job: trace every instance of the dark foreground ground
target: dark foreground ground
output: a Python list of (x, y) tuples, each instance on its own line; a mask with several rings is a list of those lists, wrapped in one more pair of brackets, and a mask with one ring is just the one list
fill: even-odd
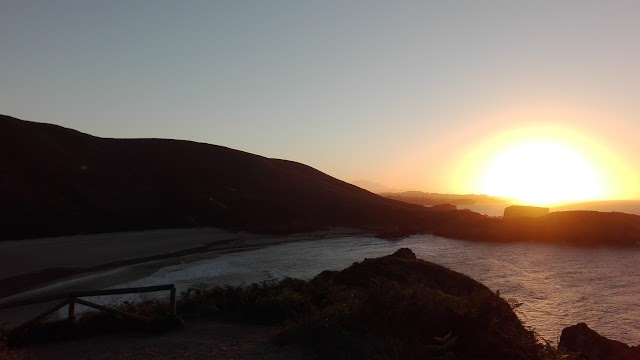
[(117, 334), (101, 336), (89, 339), (83, 338), (64, 342), (43, 344), (32, 348), (25, 353), (24, 360), (71, 359), (81, 359), (104, 360), (110, 359), (127, 360), (141, 359), (148, 360), (191, 359), (195, 360), (204, 359), (288, 360), (297, 359), (314, 359), (313, 353), (309, 350), (296, 345), (282, 346), (274, 344), (271, 340), (277, 331), (277, 327), (232, 323), (225, 323), (201, 321), (186, 322), (183, 329), (155, 335), (137, 334)]
[(121, 305), (121, 310), (154, 319), (150, 321), (131, 320), (104, 313), (88, 313), (73, 322), (65, 320), (2, 333), (11, 348), (26, 349), (11, 355), (0, 340), (0, 358), (17, 359), (254, 359), (365, 359), (556, 360), (640, 360), (640, 348), (607, 339), (582, 324), (564, 329), (557, 348), (545, 342), (519, 320), (509, 302), (483, 285), (464, 275), (435, 264), (417, 259), (411, 250), (404, 248), (391, 255), (359, 262), (341, 271), (325, 271), (308, 281), (288, 278), (279, 281), (241, 286), (228, 286), (189, 290), (181, 294), (177, 307), (179, 318), (170, 315), (168, 304), (157, 301)]

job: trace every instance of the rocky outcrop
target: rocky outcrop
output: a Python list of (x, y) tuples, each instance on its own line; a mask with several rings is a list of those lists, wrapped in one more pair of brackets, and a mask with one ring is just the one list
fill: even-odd
[(503, 217), (506, 219), (512, 218), (533, 217), (540, 217), (549, 214), (549, 208), (542, 207), (526, 206), (517, 206), (516, 205), (505, 208)]
[(559, 348), (563, 348), (572, 353), (579, 353), (584, 359), (593, 360), (636, 360), (640, 359), (640, 346), (631, 347), (621, 342), (609, 339), (599, 334), (590, 328), (584, 323), (581, 323), (565, 328), (562, 332), (559, 344)]
[(580, 211), (561, 211), (538, 217), (532, 217), (510, 218), (506, 219), (471, 216), (465, 219), (456, 212), (442, 214), (450, 214), (448, 218), (458, 217), (456, 222), (447, 222), (443, 220), (442, 226), (436, 229), (436, 235), (453, 238), (478, 241), (521, 242), (567, 244), (583, 246), (632, 246), (636, 247), (640, 245), (640, 216), (631, 214), (612, 212)]
[[(393, 254), (379, 258), (365, 259), (341, 271), (324, 271), (308, 283), (309, 291), (302, 291), (301, 298), (307, 293), (313, 294), (312, 299), (320, 299), (313, 317), (301, 321), (293, 334), (314, 334), (311, 342), (321, 349), (336, 349), (336, 353), (329, 354), (324, 358), (358, 359), (384, 358), (397, 359), (468, 359), (537, 360), (540, 349), (533, 333), (524, 327), (510, 306), (505, 300), (485, 286), (467, 276), (430, 262), (418, 259), (410, 249), (402, 248)], [(350, 357), (339, 351), (336, 345), (344, 346), (343, 340), (351, 344), (348, 348), (356, 350)], [(350, 334), (337, 344), (335, 334)], [(320, 336), (321, 332), (331, 336)], [(316, 329), (310, 333), (309, 328)]]
[(446, 203), (444, 204), (439, 204), (428, 207), (428, 209), (432, 210), (433, 211), (453, 211), (457, 210), (457, 209), (456, 205)]

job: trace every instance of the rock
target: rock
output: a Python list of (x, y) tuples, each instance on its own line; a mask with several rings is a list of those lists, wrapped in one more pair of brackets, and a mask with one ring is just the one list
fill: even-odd
[[(328, 326), (338, 326), (330, 329), (331, 333), (346, 331), (356, 337), (360, 337), (360, 346), (368, 353), (357, 356), (339, 358), (367, 359), (372, 358), (407, 359), (463, 359), (538, 360), (539, 348), (532, 332), (524, 327), (509, 304), (490, 289), (467, 276), (430, 262), (418, 259), (410, 249), (402, 248), (391, 255), (373, 259), (367, 259), (339, 272), (325, 271), (312, 280), (323, 288), (332, 288), (340, 307), (327, 307), (332, 311), (318, 318), (321, 322), (316, 325), (326, 330)], [(329, 324), (324, 319), (332, 319)], [(323, 344), (327, 348), (333, 344)]]
[(416, 259), (416, 256), (411, 249), (407, 248), (402, 248), (398, 250), (393, 254), (391, 256), (404, 259)]
[[(472, 212), (458, 211), (456, 212), (433, 212), (433, 214), (448, 214), (441, 218), (440, 227), (433, 233), (439, 236), (478, 241), (497, 241), (512, 242), (517, 241), (543, 243), (568, 244), (583, 246), (629, 246), (636, 247), (640, 246), (640, 216), (636, 215), (616, 212), (578, 211), (555, 211), (541, 217), (498, 218), (484, 217)], [(464, 218), (465, 212), (469, 216)]]
[(609, 339), (599, 334), (590, 328), (584, 323), (580, 323), (563, 329), (559, 344), (559, 348), (563, 348), (570, 352), (581, 354), (585, 359), (594, 360), (635, 360), (640, 359), (640, 347), (632, 347), (618, 341)]
[(549, 214), (549, 208), (529, 206), (510, 206), (505, 208), (503, 217), (506, 219), (511, 218), (534, 217), (540, 217)]
[(428, 209), (432, 210), (433, 211), (453, 211), (457, 210), (457, 209), (456, 205), (446, 203), (444, 204), (439, 204), (428, 207)]

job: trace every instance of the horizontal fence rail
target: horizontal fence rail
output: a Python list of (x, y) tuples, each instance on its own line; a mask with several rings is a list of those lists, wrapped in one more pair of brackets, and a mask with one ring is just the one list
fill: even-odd
[(63, 299), (108, 295), (115, 295), (135, 293), (155, 292), (162, 291), (175, 291), (175, 287), (172, 283), (168, 285), (163, 285), (143, 287), (125, 288), (100, 290), (80, 291), (59, 294), (37, 297), (0, 304), (0, 310), (3, 309), (29, 305)]
[(32, 298), (0, 304), (0, 310), (42, 303), (51, 302), (57, 300), (63, 300), (63, 301), (20, 326), (21, 328), (25, 328), (45, 318), (50, 314), (68, 305), (68, 316), (69, 320), (75, 320), (75, 304), (79, 304), (118, 315), (128, 317), (136, 320), (145, 321), (150, 320), (140, 316), (87, 301), (79, 298), (83, 297), (102, 296), (165, 291), (170, 291), (170, 297), (169, 301), (170, 307), (169, 311), (171, 316), (176, 316), (176, 289), (174, 284), (153, 286), (125, 288), (100, 290), (78, 291), (66, 293)]

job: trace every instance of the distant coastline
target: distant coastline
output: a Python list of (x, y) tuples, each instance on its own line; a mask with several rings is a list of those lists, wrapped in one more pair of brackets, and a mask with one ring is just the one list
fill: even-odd
[(0, 218), (0, 240), (14, 240), (43, 237), (163, 229), (216, 227), (229, 231), (278, 236), (343, 227), (378, 234), (381, 238), (396, 239), (415, 234), (432, 234), (464, 240), (512, 242), (522, 241), (590, 246), (637, 246), (640, 242), (640, 216), (621, 213), (578, 211), (555, 212), (538, 218), (502, 219), (462, 209), (487, 202), (503, 208), (512, 204), (512, 200), (484, 195), (437, 194), (412, 191), (399, 193), (390, 198), (377, 195), (300, 163), (266, 157), (215, 145), (168, 139), (118, 139), (100, 138), (58, 126), (31, 122), (0, 115), (0, 149), (11, 157), (6, 172), (11, 175), (8, 185), (0, 189), (3, 200), (0, 206), (8, 216)]
[[(574, 203), (558, 206), (554, 206), (550, 207), (550, 211), (573, 211), (580, 210), (606, 212), (619, 212), (637, 215), (640, 215), (640, 200), (615, 200), (611, 201), (594, 201)], [(465, 205), (458, 205), (457, 209), (467, 209), (484, 215), (501, 217), (506, 206), (506, 204), (487, 203), (475, 203), (477, 204)]]

